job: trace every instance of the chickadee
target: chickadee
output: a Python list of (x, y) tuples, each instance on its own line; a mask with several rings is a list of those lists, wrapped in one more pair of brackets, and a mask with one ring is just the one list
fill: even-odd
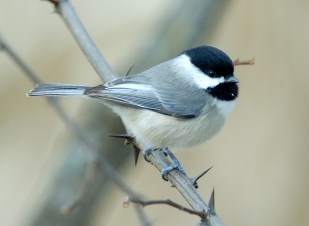
[(93, 87), (77, 85), (53, 84), (40, 84), (27, 94), (31, 96), (65, 96), (88, 97), (100, 100), (120, 116), (129, 134), (134, 137), (143, 150), (154, 148), (168, 147), (172, 149), (185, 149), (203, 143), (216, 134), (222, 127), (226, 118), (232, 110), (238, 95), (238, 81), (234, 76), (234, 66), (232, 61), (223, 51), (207, 45), (187, 50), (176, 57), (153, 67), (141, 73), (122, 77), (101, 85)]

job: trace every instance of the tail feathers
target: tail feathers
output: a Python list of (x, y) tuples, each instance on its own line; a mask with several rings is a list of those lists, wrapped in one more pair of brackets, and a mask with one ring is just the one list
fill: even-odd
[(87, 86), (77, 85), (55, 84), (39, 84), (32, 90), (26, 95), (31, 96), (84, 96), (84, 93), (86, 89), (91, 88)]

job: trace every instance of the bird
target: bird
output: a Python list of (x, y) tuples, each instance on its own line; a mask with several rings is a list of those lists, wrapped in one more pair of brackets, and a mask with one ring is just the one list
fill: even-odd
[[(39, 84), (29, 92), (27, 96), (68, 96), (93, 98), (110, 107), (122, 120), (129, 135), (135, 138), (137, 142), (146, 155), (149, 150), (167, 147), (172, 150), (185, 150), (205, 142), (218, 133), (223, 126), (226, 119), (235, 105), (239, 90), (238, 84), (239, 80), (234, 76), (234, 64), (228, 55), (218, 48), (210, 46), (199, 46), (184, 51), (175, 57), (152, 67), (142, 72), (124, 76), (97, 86), (91, 86), (64, 84)], [(169, 170), (176, 168), (172, 166)]]

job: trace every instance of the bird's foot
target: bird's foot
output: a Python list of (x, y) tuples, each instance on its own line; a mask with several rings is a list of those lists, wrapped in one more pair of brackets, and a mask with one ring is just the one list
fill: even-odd
[[(162, 178), (166, 181), (168, 181), (167, 176), (172, 170), (176, 169), (182, 173), (182, 174), (186, 175), (186, 174), (182, 166), (178, 160), (172, 152), (167, 148), (160, 148), (161, 151), (164, 151), (164, 154), (171, 159), (172, 163), (172, 164), (162, 169), (161, 172)], [(158, 148), (148, 148), (150, 149), (146, 149), (143, 153), (144, 154), (144, 158), (147, 162), (151, 162), (148, 156), (149, 156), (150, 153), (155, 150), (158, 150)]]

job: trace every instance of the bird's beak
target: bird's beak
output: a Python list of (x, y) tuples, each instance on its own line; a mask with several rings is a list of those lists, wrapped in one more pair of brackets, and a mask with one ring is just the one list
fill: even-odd
[(227, 78), (226, 78), (224, 82), (227, 83), (238, 83), (239, 81), (237, 78), (232, 75), (233, 76), (231, 76)]

